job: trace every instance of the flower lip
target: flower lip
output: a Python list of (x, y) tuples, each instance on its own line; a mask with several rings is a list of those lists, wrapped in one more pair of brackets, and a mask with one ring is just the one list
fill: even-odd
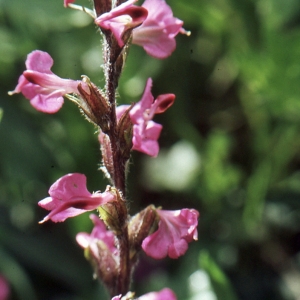
[(115, 196), (109, 192), (109, 188), (104, 193), (97, 192), (92, 194), (87, 190), (86, 183), (86, 179), (85, 175), (77, 173), (72, 173), (64, 176), (59, 179), (50, 187), (49, 192), (50, 197), (47, 197), (38, 203), (42, 208), (52, 211), (39, 223), (42, 223), (50, 219), (54, 222), (61, 222), (70, 217), (74, 217), (87, 211), (93, 210), (106, 203), (114, 200)]
[(133, 36), (132, 43), (142, 46), (149, 55), (159, 59), (163, 59), (171, 55), (174, 50), (175, 50), (176, 46), (175, 36), (179, 33), (181, 33), (189, 35), (190, 33), (186, 31), (182, 28), (183, 22), (179, 19), (173, 17), (173, 13), (171, 9), (164, 0), (146, 0), (142, 6), (148, 10), (148, 15), (145, 21), (137, 28), (133, 29)]

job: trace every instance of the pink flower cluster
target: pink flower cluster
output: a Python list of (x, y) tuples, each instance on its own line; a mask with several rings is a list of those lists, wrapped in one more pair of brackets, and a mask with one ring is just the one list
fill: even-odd
[[(35, 50), (28, 55), (26, 62), (27, 70), (19, 77), (19, 82), (14, 91), (10, 92), (10, 94), (18, 93), (22, 92), (25, 97), (29, 99), (32, 106), (40, 111), (48, 113), (55, 113), (60, 109), (63, 103), (63, 96), (70, 93), (79, 94), (77, 87), (81, 81), (76, 81), (68, 79), (62, 79), (50, 71), (53, 64), (53, 60), (49, 54), (43, 51)], [(142, 98), (133, 108), (130, 113), (131, 120), (134, 125), (133, 134), (133, 149), (144, 153), (154, 157), (158, 155), (159, 149), (158, 140), (163, 126), (151, 120), (155, 116), (153, 115), (165, 112), (174, 102), (175, 98), (175, 94), (165, 94), (158, 96), (155, 100), (151, 93), (152, 83), (152, 79), (148, 78)], [(124, 105), (117, 108), (117, 116), (119, 119), (129, 106)]]
[[(110, 30), (115, 37), (120, 47), (124, 46), (123, 36), (126, 30), (133, 29), (132, 34), (132, 42), (139, 45), (143, 46), (148, 54), (158, 58), (164, 58), (170, 55), (174, 51), (176, 46), (175, 37), (179, 32), (184, 33), (182, 26), (183, 22), (173, 16), (171, 8), (166, 4), (164, 0), (146, 0), (141, 8), (132, 4), (137, 0), (129, 0), (95, 19), (95, 23), (105, 30)], [(63, 96), (70, 94), (79, 95), (78, 86), (82, 81), (66, 79), (60, 78), (51, 71), (53, 60), (49, 54), (42, 51), (37, 50), (32, 52), (27, 56), (26, 65), (26, 69), (20, 77), (18, 84), (9, 94), (22, 93), (30, 102), (33, 107), (39, 111), (47, 113), (56, 113), (62, 106), (64, 101)], [(158, 139), (163, 126), (151, 120), (156, 113), (162, 113), (173, 104), (175, 97), (173, 94), (160, 95), (155, 101), (151, 93), (152, 80), (148, 79), (144, 93), (140, 102), (136, 104), (130, 113), (131, 119), (134, 125), (133, 140), (133, 150), (140, 151), (154, 157), (158, 155), (159, 150)], [(126, 106), (122, 106), (117, 109), (118, 116), (121, 116)], [(64, 0), (64, 7), (74, 2), (74, 0)]]
[[(79, 233), (76, 237), (77, 242), (85, 251), (95, 268), (98, 275), (110, 290), (112, 300), (132, 300), (135, 294), (130, 292), (125, 296), (116, 294), (126, 292), (129, 284), (122, 286), (116, 281), (122, 278), (125, 284), (137, 259), (138, 254), (141, 249), (149, 256), (155, 259), (169, 258), (176, 259), (186, 253), (189, 243), (198, 238), (197, 228), (199, 212), (194, 209), (184, 209), (172, 211), (156, 208), (152, 205), (132, 218), (129, 214), (125, 202), (125, 164), (129, 158), (130, 147), (155, 158), (159, 152), (158, 140), (163, 126), (153, 121), (155, 115), (165, 112), (175, 101), (175, 94), (162, 94), (155, 99), (151, 92), (152, 78), (147, 80), (141, 100), (132, 106), (124, 105), (115, 108), (115, 87), (110, 88), (110, 81), (116, 83), (121, 71), (116, 63), (123, 53), (121, 49), (131, 43), (142, 46), (149, 55), (160, 59), (168, 57), (176, 48), (175, 38), (178, 33), (189, 34), (182, 28), (183, 22), (173, 16), (173, 12), (164, 0), (146, 0), (142, 6), (134, 6), (135, 0), (128, 0), (108, 11), (96, 10), (98, 16), (92, 11), (88, 11), (105, 36), (107, 49), (112, 48), (113, 57), (107, 56), (107, 66), (113, 70), (111, 78), (106, 75), (106, 91), (102, 91), (85, 76), (83, 80), (75, 80), (60, 78), (51, 71), (53, 60), (48, 53), (37, 50), (30, 53), (26, 60), (26, 69), (20, 77), (17, 86), (8, 94), (22, 93), (39, 112), (55, 113), (62, 107), (65, 96), (79, 105), (86, 117), (101, 129), (99, 140), (102, 145), (102, 156), (105, 161), (105, 153), (114, 158), (105, 165), (112, 168), (110, 174), (115, 187), (109, 187), (103, 192), (88, 192), (85, 175), (77, 173), (67, 174), (53, 183), (49, 190), (49, 197), (39, 201), (38, 205), (50, 212), (40, 223), (50, 220), (60, 222), (88, 211), (99, 210), (102, 220), (95, 215), (89, 216), (95, 225), (91, 233)], [(176, 300), (176, 296), (168, 287), (158, 292), (152, 292), (139, 297), (140, 300)], [(78, 9), (78, 5), (72, 4), (76, 0), (64, 0), (64, 6)]]
[[(107, 191), (103, 193), (99, 192), (92, 194), (86, 189), (86, 177), (82, 174), (75, 173), (73, 174), (68, 174), (59, 179), (50, 187), (49, 192), (50, 196), (40, 201), (39, 204), (41, 207), (51, 211), (40, 223), (44, 222), (50, 219), (54, 222), (61, 222), (66, 220), (67, 218), (76, 216), (87, 211), (95, 210), (100, 206), (115, 200), (114, 196), (111, 192)], [(175, 211), (171, 211), (156, 209), (157, 213), (160, 219), (158, 230), (146, 238), (143, 242), (142, 247), (146, 254), (156, 259), (161, 259), (167, 256), (171, 258), (177, 258), (185, 253), (188, 247), (188, 243), (198, 238), (197, 229), (199, 213), (193, 209), (184, 209)], [(91, 217), (95, 226), (91, 234), (82, 233), (77, 236), (77, 240), (80, 245), (85, 248), (88, 246), (96, 253), (97, 246), (90, 246), (99, 239), (105, 241), (113, 253), (115, 251), (112, 234), (111, 232), (107, 232), (103, 222), (99, 220), (95, 220), (95, 217)]]
[(190, 34), (182, 28), (183, 21), (173, 17), (173, 13), (171, 9), (164, 0), (146, 0), (142, 6), (138, 7), (132, 4), (138, 0), (128, 0), (119, 6), (104, 14), (95, 19), (95, 23), (100, 27), (107, 30), (111, 30), (117, 41), (120, 47), (124, 46), (123, 36), (126, 30), (133, 27), (132, 36), (132, 43), (142, 46), (147, 53), (151, 56), (161, 59), (169, 57), (176, 47), (175, 36), (179, 33)]

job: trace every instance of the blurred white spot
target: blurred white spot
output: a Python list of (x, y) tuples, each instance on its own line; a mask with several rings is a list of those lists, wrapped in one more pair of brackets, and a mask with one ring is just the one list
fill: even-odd
[(87, 14), (81, 11), (72, 11), (71, 15), (70, 13), (69, 22), (70, 24), (75, 27), (84, 27), (92, 23), (93, 19)]
[(200, 158), (193, 145), (186, 141), (179, 141), (167, 151), (161, 150), (159, 156), (155, 159), (147, 157), (145, 163), (145, 182), (149, 188), (156, 189), (166, 189), (178, 191), (188, 188), (198, 171), (200, 167)]
[(191, 297), (190, 300), (218, 300), (215, 294), (214, 293), (214, 292), (207, 290), (209, 291), (204, 291)]
[(191, 275), (188, 280), (189, 284), (189, 291), (191, 296), (188, 300), (217, 300), (217, 298), (215, 294), (212, 289), (210, 279), (207, 273), (203, 270), (198, 270)]
[(101, 52), (101, 50), (99, 47), (95, 47), (90, 49), (83, 54), (81, 58), (82, 65), (86, 72), (99, 72), (100, 68), (100, 67), (103, 63)]
[(195, 272), (189, 277), (189, 288), (191, 293), (194, 294), (210, 288), (210, 279), (206, 272), (202, 270), (199, 270)]
[(139, 77), (134, 77), (130, 79), (124, 84), (124, 90), (127, 95), (131, 97), (137, 97), (142, 95), (145, 85), (145, 80)]

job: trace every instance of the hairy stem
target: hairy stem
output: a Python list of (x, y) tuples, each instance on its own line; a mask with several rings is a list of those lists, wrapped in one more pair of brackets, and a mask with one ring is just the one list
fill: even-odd
[(119, 240), (120, 260), (120, 267), (119, 271), (120, 271), (118, 280), (117, 285), (117, 289), (118, 293), (115, 295), (120, 294), (125, 295), (129, 290), (130, 285), (131, 273), (129, 259), (129, 245), (128, 232), (127, 225), (122, 235), (117, 236), (118, 242)]
[[(116, 103), (115, 95), (117, 86), (118, 76), (116, 69), (116, 58), (115, 51), (120, 51), (112, 46), (112, 36), (107, 33), (104, 49), (105, 72), (106, 88), (106, 96), (110, 106), (110, 128), (108, 133), (110, 140), (113, 157), (113, 169), (112, 180), (115, 187), (120, 192), (123, 202), (125, 199), (125, 188), (126, 184), (124, 159), (122, 155), (118, 139), (117, 130)], [(120, 294), (124, 295), (129, 291), (131, 270), (129, 256), (129, 241), (127, 224), (121, 224), (121, 233), (116, 235), (119, 251), (119, 257), (120, 255), (118, 277), (113, 288), (110, 288), (112, 295), (112, 297)], [(127, 208), (126, 210), (126, 216), (127, 214)]]

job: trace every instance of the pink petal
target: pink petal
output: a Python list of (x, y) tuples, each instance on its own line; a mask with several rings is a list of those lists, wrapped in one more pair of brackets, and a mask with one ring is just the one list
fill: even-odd
[(10, 95), (21, 92), (28, 99), (29, 99), (32, 106), (39, 111), (47, 113), (55, 113), (62, 107), (64, 95), (70, 93), (78, 93), (77, 86), (81, 82), (67, 79), (63, 79), (54, 74), (50, 69), (53, 64), (53, 60), (49, 54), (43, 51), (35, 50), (27, 56), (26, 64), (27, 70), (23, 72), (14, 91), (9, 92)]
[(156, 210), (160, 217), (159, 227), (158, 230), (146, 238), (142, 243), (142, 247), (146, 254), (156, 259), (160, 259), (166, 257), (167, 255), (171, 258), (177, 258), (185, 253), (188, 248), (188, 243), (193, 240), (197, 240), (197, 229), (199, 213), (193, 209), (181, 209), (183, 210), (172, 211)]
[(60, 199), (68, 199), (75, 196), (76, 197), (80, 196), (85, 197), (90, 197), (91, 193), (87, 190), (86, 183), (86, 176), (83, 174), (75, 173), (71, 173), (73, 174), (69, 174), (65, 175), (59, 179), (50, 187), (49, 192), (50, 196), (53, 197)]
[[(146, 83), (146, 84), (141, 100), (137, 103), (134, 106), (130, 111), (130, 117), (133, 124), (133, 140), (132, 138), (133, 145), (133, 149), (144, 153), (150, 156), (155, 157), (159, 154), (159, 148), (158, 139), (160, 135), (163, 126), (159, 124), (152, 121), (152, 119), (156, 113), (162, 113), (168, 109), (174, 102), (175, 98), (175, 94), (166, 94), (158, 96), (155, 100), (151, 92), (152, 84), (152, 80), (153, 79), (149, 78)], [(127, 105), (123, 105), (116, 108), (117, 119), (119, 119), (129, 106)]]
[(150, 55), (154, 57), (162, 59), (168, 57), (174, 51), (176, 47), (175, 36), (180, 32), (185, 32), (182, 29), (183, 22), (178, 19), (173, 17), (173, 14), (171, 9), (164, 0), (146, 0), (142, 6), (148, 10), (148, 16), (141, 26), (133, 30), (133, 38), (132, 42), (143, 47), (146, 52)]
[(74, 0), (64, 0), (64, 7), (67, 7), (69, 3), (72, 3), (76, 1)]
[(53, 64), (53, 60), (51, 56), (46, 52), (41, 51), (39, 50), (35, 50), (28, 54), (26, 61), (26, 66), (27, 70), (31, 70), (38, 71), (38, 72), (52, 74), (50, 70)]
[[(52, 92), (54, 93), (48, 95), (44, 95), (40, 93), (38, 93), (33, 97), (31, 97), (30, 103), (35, 109), (41, 112), (50, 114), (55, 113), (60, 110), (63, 104), (64, 100), (60, 93), (58, 92)], [(26, 91), (24, 88), (23, 93), (26, 98)]]
[(108, 230), (107, 229), (104, 223), (99, 217), (94, 214), (91, 214), (90, 217), (94, 224), (94, 227), (92, 231), (90, 236), (93, 238), (101, 240), (105, 242), (108, 247), (112, 252), (116, 251), (115, 242), (115, 238), (113, 232)]
[(118, 121), (121, 117), (129, 107), (129, 105), (120, 105), (122, 106), (118, 106), (116, 109), (116, 113)]
[(82, 174), (75, 173), (73, 174), (68, 174), (59, 179), (50, 187), (49, 192), (50, 197), (45, 198), (38, 203), (41, 207), (51, 211), (40, 223), (42, 223), (50, 219), (55, 222), (61, 222), (70, 217), (73, 217), (80, 214), (97, 208), (101, 205), (113, 200), (114, 200), (114, 196), (109, 192), (99, 193), (99, 192), (92, 194), (86, 189), (86, 177)]
[(154, 292), (148, 293), (138, 298), (140, 300), (177, 300), (177, 298), (173, 291), (172, 290), (168, 288), (165, 288), (158, 292)]
[(175, 100), (175, 95), (173, 94), (162, 94), (164, 95), (159, 95), (155, 101), (153, 107), (153, 111), (154, 109), (155, 114), (159, 114), (164, 112), (171, 106), (172, 106)]
[(151, 92), (152, 86), (152, 79), (150, 78), (148, 78), (141, 100), (137, 103), (134, 106), (131, 110), (130, 113), (131, 120), (132, 120), (134, 124), (136, 124), (140, 122), (140, 120), (144, 118), (144, 112), (151, 107), (152, 103), (153, 105), (154, 98)]
[(99, 256), (99, 252), (97, 244), (99, 240), (103, 241), (107, 246), (111, 253), (117, 253), (117, 249), (115, 246), (114, 237), (115, 239), (113, 232), (109, 231), (106, 227), (103, 221), (97, 216), (91, 213), (90, 218), (94, 223), (94, 227), (90, 235), (89, 233), (82, 232), (77, 234), (76, 236), (76, 240), (79, 245), (83, 248), (86, 249), (86, 248), (90, 248), (96, 258), (97, 257)]
[(22, 75), (21, 75), (18, 80), (18, 83), (15, 89), (14, 90), (9, 92), (9, 95), (13, 95), (13, 94), (22, 92), (22, 90), (24, 87), (25, 86), (29, 83), (27, 79)]
[(80, 82), (81, 81), (76, 81), (67, 79), (63, 79), (54, 74), (48, 74), (37, 72), (38, 71), (26, 70), (28, 71), (24, 71), (23, 76), (30, 82), (36, 85), (46, 88), (50, 90), (56, 90), (63, 94), (72, 93), (78, 93), (77, 87)]
[(161, 132), (163, 126), (159, 124), (152, 121), (149, 121), (146, 129), (142, 128), (145, 126), (142, 124), (138, 125), (134, 125), (133, 132), (134, 136), (133, 137), (133, 149), (144, 153), (150, 156), (155, 157), (158, 155), (159, 151), (159, 145), (157, 141)]

